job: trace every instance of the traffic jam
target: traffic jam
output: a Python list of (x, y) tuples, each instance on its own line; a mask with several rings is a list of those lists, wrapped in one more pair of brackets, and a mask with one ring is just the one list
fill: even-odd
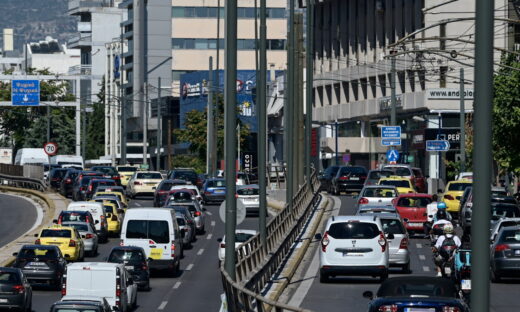
[[(350, 281), (344, 277), (376, 277), (381, 283), (377, 292), (365, 291), (362, 296), (367, 299), (368, 311), (451, 311), (455, 312), (470, 311), (471, 275), (471, 224), (473, 200), (472, 183), (472, 172), (462, 172), (434, 194), (428, 194), (426, 180), (420, 169), (404, 164), (382, 165), (379, 169), (367, 171), (363, 166), (330, 166), (320, 174), (321, 189), (333, 195), (353, 195), (355, 215), (330, 216), (326, 222), (323, 232), (315, 236), (320, 240), (319, 253), (319, 280), (320, 284)], [(504, 186), (492, 186), (491, 191), (491, 222), (489, 226), (491, 263), (490, 278), (493, 283), (515, 282), (514, 278), (520, 277), (520, 214), (518, 193), (512, 196)], [(410, 268), (410, 241), (412, 237), (432, 250), (430, 260), (435, 270), (427, 276), (417, 275)], [(400, 274), (389, 278), (389, 272)]]

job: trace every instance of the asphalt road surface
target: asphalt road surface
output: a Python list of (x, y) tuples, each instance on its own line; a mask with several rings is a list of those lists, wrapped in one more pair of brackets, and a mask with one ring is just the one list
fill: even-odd
[[(224, 225), (218, 215), (219, 206), (206, 206), (206, 233), (198, 236), (191, 249), (185, 250), (184, 257), (181, 261), (181, 271), (177, 277), (163, 277), (160, 272), (152, 273), (151, 284), (151, 292), (139, 291), (137, 299), (137, 311), (149, 312), (158, 311), (219, 311), (221, 303), (220, 296), (223, 292), (217, 254), (219, 242), (217, 240), (224, 235)], [(56, 301), (60, 300), (61, 296), (58, 291), (40, 288), (35, 288), (33, 294), (33, 310), (37, 312), (48, 312), (51, 305)], [(112, 247), (118, 245), (119, 238), (110, 238), (109, 243), (99, 245), (99, 255), (91, 258), (87, 257), (84, 261), (104, 261)], [(258, 217), (249, 217), (237, 228), (252, 229), (258, 230)], [(130, 201), (130, 207), (145, 207), (153, 205), (152, 198), (140, 198)]]
[(21, 236), (31, 229), (37, 218), (37, 210), (30, 201), (22, 197), (4, 194), (0, 194), (0, 247), (1, 247)]
[[(362, 293), (367, 290), (377, 291), (379, 284), (377, 280), (370, 277), (365, 278), (345, 277), (334, 278), (332, 282), (325, 284), (320, 284), (318, 272), (319, 259), (317, 251), (318, 242), (314, 242), (307, 252), (312, 254), (312, 260), (302, 280), (294, 283), (300, 283), (290, 304), (315, 311), (339, 312), (352, 311), (366, 311), (368, 300), (362, 297)], [(491, 311), (495, 312), (520, 311), (520, 300), (518, 296), (520, 292), (520, 279), (512, 279), (499, 284), (491, 284)], [(419, 237), (413, 237), (410, 241), (409, 247), (411, 254), (411, 265), (412, 275), (418, 275), (435, 276), (435, 271), (429, 241)], [(352, 215), (355, 211), (354, 206), (355, 202), (352, 197), (340, 196), (334, 198), (336, 202), (334, 213), (341, 215)], [(401, 275), (398, 269), (391, 269), (390, 276), (397, 276)]]

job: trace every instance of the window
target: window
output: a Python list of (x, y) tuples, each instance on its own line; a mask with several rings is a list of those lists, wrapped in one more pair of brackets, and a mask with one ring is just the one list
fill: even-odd
[(185, 17), (185, 8), (183, 7), (172, 7), (172, 17)]
[(285, 40), (279, 39), (270, 39), (272, 40), (268, 40), (268, 48), (271, 50), (284, 50), (285, 48)]
[[(209, 7), (205, 6), (201, 7), (182, 7), (172, 7), (172, 18), (216, 18), (218, 14), (218, 7)], [(252, 7), (239, 7), (237, 10), (237, 17), (241, 19), (250, 19), (255, 17), (255, 9)], [(267, 18), (271, 18), (278, 19), (285, 18), (286, 12), (285, 8), (267, 8)], [(224, 19), (225, 11), (224, 7), (220, 7), (220, 17)], [(260, 9), (257, 9), (258, 14)]]
[(127, 232), (126, 237), (129, 239), (148, 239), (152, 240), (156, 243), (160, 243), (162, 244), (169, 243), (169, 236), (168, 221), (142, 220), (129, 220), (127, 227)]
[(215, 180), (211, 181), (208, 181), (207, 186), (210, 187), (225, 187), (225, 180)]
[(379, 230), (376, 224), (372, 223), (358, 222), (339, 222), (337, 223), (333, 223), (328, 230), (328, 234), (332, 237), (336, 239), (370, 239), (374, 238), (379, 235)]
[(381, 218), (381, 220), (383, 228), (384, 233), (389, 234), (404, 234), (406, 233), (404, 228), (400, 220), (394, 219), (385, 219)]
[[(204, 39), (206, 38), (199, 39), (177, 38), (172, 38), (172, 49), (198, 49), (196, 50), (217, 49), (217, 39)], [(255, 50), (255, 39), (238, 39), (237, 44), (237, 50)], [(267, 41), (267, 48), (270, 50), (284, 50), (286, 45), (286, 41), (281, 39), (273, 39)], [(219, 45), (219, 49), (224, 49), (225, 40), (220, 38)]]
[(382, 180), (384, 181), (380, 181), (380, 185), (392, 185), (397, 187), (410, 188), (411, 188), (410, 182), (409, 181), (399, 180)]
[(257, 188), (244, 188), (237, 190), (237, 194), (239, 195), (248, 196), (259, 195), (259, 189)]
[(113, 251), (112, 252), (109, 257), (108, 262), (115, 263), (121, 263), (138, 264), (144, 262), (145, 260), (141, 252), (137, 250), (127, 250), (117, 249)]
[(40, 237), (53, 237), (66, 238), (70, 238), (72, 237), (71, 232), (70, 230), (50, 229), (46, 229), (42, 230)]
[(464, 191), (466, 188), (471, 186), (473, 184), (469, 183), (451, 183), (448, 188), (449, 191)]
[(243, 243), (250, 239), (250, 238), (254, 236), (254, 234), (244, 233), (235, 233), (235, 242), (238, 243)]
[(136, 179), (162, 179), (162, 175), (160, 173), (156, 173), (150, 172), (148, 173), (137, 173)]
[(11, 283), (16, 284), (20, 283), (20, 277), (17, 273), (13, 272), (0, 272), (0, 282), (5, 283)]

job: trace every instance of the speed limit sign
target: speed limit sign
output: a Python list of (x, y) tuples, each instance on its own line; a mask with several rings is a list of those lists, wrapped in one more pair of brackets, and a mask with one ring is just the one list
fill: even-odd
[(47, 155), (51, 156), (56, 155), (58, 150), (58, 146), (57, 143), (52, 142), (48, 142), (44, 144), (44, 150)]

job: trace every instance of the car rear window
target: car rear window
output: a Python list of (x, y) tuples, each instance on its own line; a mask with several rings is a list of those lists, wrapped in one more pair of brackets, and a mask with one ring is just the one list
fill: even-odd
[(470, 183), (451, 183), (448, 188), (449, 191), (464, 191), (467, 187), (471, 187), (473, 185)]
[(328, 235), (336, 239), (371, 239), (379, 235), (379, 230), (376, 224), (372, 223), (360, 222), (339, 222), (331, 224), (331, 225), (328, 231)]
[(501, 236), (499, 242), (503, 243), (507, 243), (520, 244), (520, 229), (514, 229), (512, 230), (505, 230), (503, 231)]
[(119, 167), (118, 166), (117, 171), (122, 172), (136, 172), (137, 170), (137, 168), (135, 167)]
[(162, 191), (167, 191), (171, 189), (174, 184), (170, 182), (164, 182), (159, 186), (159, 190)]
[(114, 249), (110, 254), (109, 259), (108, 257), (108, 262), (115, 263), (131, 263), (129, 264), (136, 263), (142, 263), (144, 260), (143, 253), (137, 250), (130, 250)]
[(450, 279), (439, 279), (431, 280), (424, 278), (426, 279), (418, 279), (414, 280), (408, 279), (396, 279), (382, 284), (377, 293), (378, 297), (444, 297), (456, 298), (457, 292), (455, 285)]
[(211, 180), (207, 182), (207, 186), (210, 187), (225, 187), (225, 180)]
[(21, 282), (19, 274), (18, 274), (14, 272), (10, 272), (0, 271), (0, 284), (13, 284), (17, 283), (17, 284)]
[(159, 173), (137, 173), (137, 179), (162, 179), (162, 175)]
[(98, 312), (102, 311), (98, 308), (96, 307), (82, 307), (77, 305), (76, 304), (74, 308), (55, 308), (51, 311), (54, 312)]
[(401, 180), (383, 180), (378, 184), (383, 185), (392, 185), (397, 187), (410, 188), (411, 186), (409, 181)]
[(235, 242), (237, 243), (241, 243), (245, 242), (250, 239), (250, 238), (254, 236), (253, 234), (245, 233), (236, 233), (235, 236)]
[(104, 173), (105, 174), (113, 174), (117, 173), (116, 169), (112, 167), (93, 167), (92, 170)]
[(196, 179), (198, 178), (196, 173), (189, 171), (174, 171), (172, 175), (172, 178), (186, 180), (191, 180)]
[(112, 213), (113, 215), (114, 211), (114, 207), (111, 205), (104, 205), (103, 208), (104, 206), (105, 213)]
[(411, 207), (424, 208), (429, 204), (431, 203), (431, 199), (427, 197), (402, 197), (404, 198), (400, 198), (397, 204), (397, 206), (402, 207)]
[(66, 174), (68, 171), (68, 169), (58, 169), (51, 171), (51, 176), (54, 178), (63, 178)]
[(366, 171), (364, 168), (360, 167), (353, 167), (347, 166), (349, 167), (341, 167), (339, 170), (338, 174), (339, 176), (348, 175), (366, 175)]
[(407, 232), (406, 231), (400, 220), (394, 219), (387, 219), (381, 218), (381, 221), (383, 228), (384, 233), (391, 234), (404, 234)]
[(55, 249), (37, 248), (25, 248), (21, 249), (18, 255), (19, 258), (34, 258), (36, 257), (46, 259), (54, 259), (58, 258), (58, 253)]
[(66, 229), (46, 229), (42, 230), (40, 237), (52, 237), (67, 238), (71, 238), (71, 231)]
[(394, 175), (401, 176), (412, 176), (412, 173), (410, 169), (408, 168), (398, 167), (394, 169)]
[(257, 188), (242, 188), (237, 190), (237, 194), (240, 195), (246, 196), (259, 195), (259, 189)]
[(396, 191), (395, 189), (385, 188), (367, 188), (363, 193), (363, 197), (396, 197), (397, 195)]
[(394, 174), (392, 173), (394, 172), (387, 170), (383, 170), (379, 171), (380, 170), (376, 171), (371, 171), (369, 174), (368, 178), (371, 179), (379, 179), (382, 177), (388, 177)]
[(513, 205), (493, 205), (492, 208), (492, 214), (491, 218), (494, 220), (497, 220), (501, 218), (513, 218), (520, 217), (520, 212), (518, 207)]
[(62, 212), (61, 217), (61, 221), (64, 222), (72, 222), (76, 221), (85, 222), (87, 221), (87, 216), (85, 213), (75, 212)]
[(152, 240), (156, 243), (164, 244), (169, 243), (169, 229), (167, 221), (149, 220), (129, 220), (127, 226), (127, 230), (126, 237), (129, 239), (148, 239)]
[(66, 224), (66, 226), (69, 226), (74, 228), (79, 231), (87, 232), (89, 229), (87, 225), (88, 224), (80, 224), (76, 223), (72, 223), (70, 224)]

